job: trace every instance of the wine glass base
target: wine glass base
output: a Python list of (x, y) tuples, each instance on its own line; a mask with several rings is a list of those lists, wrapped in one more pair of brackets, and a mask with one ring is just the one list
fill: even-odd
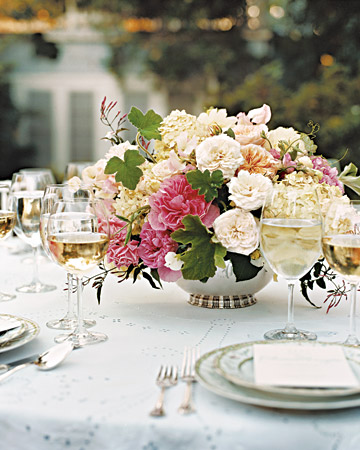
[(295, 341), (302, 340), (316, 340), (317, 336), (315, 333), (303, 330), (297, 329), (291, 332), (287, 331), (284, 329), (277, 329), (268, 331), (264, 335), (265, 340), (291, 340)]
[(16, 295), (4, 293), (0, 292), (0, 302), (5, 301), (9, 301), (17, 297), (16, 296)]
[[(77, 319), (69, 319), (64, 317), (64, 318), (47, 322), (46, 326), (51, 329), (62, 330), (69, 330), (69, 331), (73, 330), (77, 327), (78, 323)], [(96, 325), (96, 321), (91, 319), (84, 319), (83, 322), (83, 326), (86, 328), (90, 328)]]
[(61, 343), (65, 341), (72, 342), (75, 348), (77, 348), (102, 342), (104, 342), (109, 338), (106, 334), (98, 332), (86, 332), (78, 334), (79, 333), (63, 334), (55, 337), (54, 341), (57, 343)]
[(360, 346), (360, 342), (358, 338), (355, 336), (350, 336), (344, 341), (344, 345), (359, 346)]
[(32, 283), (27, 285), (21, 286), (17, 288), (16, 289), (17, 292), (26, 293), (40, 293), (49, 292), (54, 290), (58, 288), (57, 287), (53, 285), (47, 285), (40, 283)]

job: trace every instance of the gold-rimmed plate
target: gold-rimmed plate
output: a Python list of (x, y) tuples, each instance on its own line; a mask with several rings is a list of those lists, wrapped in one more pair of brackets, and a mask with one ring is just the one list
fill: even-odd
[(4, 342), (0, 342), (0, 353), (15, 349), (26, 344), (34, 339), (40, 332), (40, 328), (38, 324), (34, 321), (30, 319), (11, 315), (5, 315), (12, 318), (21, 324), (21, 329), (22, 329), (21, 333), (12, 338), (7, 340)]
[[(294, 397), (302, 397), (321, 398), (353, 395), (360, 394), (360, 348), (336, 343), (312, 342), (298, 342), (297, 345), (314, 347), (339, 346), (343, 349), (346, 358), (352, 370), (358, 381), (358, 386), (349, 388), (342, 388), (338, 387), (330, 388), (323, 388), (285, 387), (256, 384), (254, 380), (253, 349), (253, 344), (272, 344), (268, 341), (253, 342), (243, 343), (226, 347), (220, 355), (216, 358), (215, 365), (216, 371), (222, 376), (233, 383), (246, 388), (278, 395), (290, 395)], [(291, 345), (294, 341), (284, 341), (277, 342), (277, 345)]]
[(0, 314), (0, 320), (2, 324), (6, 325), (7, 330), (1, 331), (0, 336), (0, 345), (18, 337), (23, 333), (25, 328), (25, 324), (23, 321), (19, 321), (17, 317), (7, 314)]

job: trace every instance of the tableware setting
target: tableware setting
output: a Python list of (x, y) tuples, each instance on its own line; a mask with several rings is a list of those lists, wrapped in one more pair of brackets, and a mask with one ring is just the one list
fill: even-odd
[(0, 353), (6, 352), (22, 346), (30, 342), (37, 337), (40, 332), (40, 326), (36, 322), (31, 319), (2, 313), (0, 316), (0, 321), (8, 323), (11, 328), (16, 323), (16, 327), (6, 332), (4, 335), (0, 336)]
[(156, 379), (156, 385), (160, 387), (160, 393), (158, 398), (154, 407), (150, 412), (150, 416), (161, 417), (165, 415), (164, 404), (165, 394), (165, 390), (176, 385), (178, 381), (178, 371), (176, 366), (170, 366), (172, 365), (167, 366), (161, 366)]
[[(349, 346), (341, 345), (341, 349), (345, 352), (347, 362), (351, 364), (351, 372), (355, 377), (354, 386), (347, 388), (330, 387), (322, 389), (317, 388), (279, 387), (254, 384), (253, 349), (254, 345), (278, 346), (291, 345), (322, 348), (329, 346), (335, 347), (340, 344), (305, 341), (297, 342), (284, 340), (276, 343), (266, 340), (238, 344), (216, 349), (203, 354), (197, 361), (195, 367), (196, 379), (206, 389), (218, 395), (246, 404), (265, 407), (295, 410), (331, 410), (356, 407), (360, 406), (360, 349)], [(322, 367), (326, 371), (326, 364)]]
[(192, 385), (195, 381), (195, 363), (200, 355), (200, 351), (199, 347), (185, 347), (184, 351), (183, 360), (181, 368), (181, 381), (186, 382), (186, 387), (183, 400), (179, 408), (178, 407), (178, 412), (185, 415), (193, 413), (196, 411), (195, 407), (193, 403), (192, 394)]

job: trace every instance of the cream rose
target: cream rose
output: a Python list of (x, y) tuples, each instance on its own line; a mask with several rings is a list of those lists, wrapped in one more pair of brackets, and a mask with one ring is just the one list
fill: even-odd
[(207, 128), (215, 124), (226, 130), (226, 129), (234, 127), (237, 121), (236, 117), (232, 116), (228, 117), (226, 109), (220, 109), (214, 108), (207, 111), (208, 112), (201, 113), (197, 119), (198, 123)]
[(218, 135), (205, 139), (196, 149), (196, 156), (197, 166), (201, 171), (205, 171), (207, 168), (211, 173), (217, 170), (221, 170), (225, 179), (233, 177), (237, 168), (245, 161), (240, 150), (240, 145), (238, 142), (226, 135)]
[(124, 158), (124, 155), (126, 151), (130, 149), (133, 150), (138, 150), (138, 148), (136, 145), (132, 145), (129, 141), (126, 141), (126, 142), (111, 146), (110, 150), (106, 153), (105, 158), (108, 161), (111, 157), (116, 156), (122, 159)]
[(241, 170), (236, 177), (232, 178), (228, 184), (230, 194), (229, 199), (233, 201), (235, 205), (248, 211), (255, 210), (262, 207), (267, 194), (272, 188), (272, 183), (270, 179), (260, 174), (251, 174), (245, 170)]
[(219, 216), (214, 222), (213, 227), (214, 227), (215, 235), (219, 242), (229, 251), (245, 255), (249, 255), (258, 248), (259, 242), (259, 227), (258, 222), (251, 213), (240, 208), (236, 208), (227, 211)]
[[(268, 140), (271, 142), (272, 148), (277, 149), (275, 150), (280, 150), (279, 145), (279, 141), (284, 141), (290, 144), (298, 145), (302, 153), (305, 155), (307, 154), (304, 143), (301, 139), (299, 133), (295, 129), (291, 128), (279, 127), (275, 129), (268, 132), (267, 135)], [(268, 141), (266, 141), (265, 146), (267, 149), (271, 149)]]

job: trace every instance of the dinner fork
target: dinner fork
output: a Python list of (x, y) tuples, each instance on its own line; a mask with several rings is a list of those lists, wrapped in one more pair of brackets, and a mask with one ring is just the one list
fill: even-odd
[(186, 387), (184, 397), (182, 402), (177, 411), (181, 414), (189, 414), (195, 412), (196, 410), (193, 403), (192, 396), (192, 383), (195, 382), (195, 361), (199, 358), (200, 354), (200, 349), (196, 347), (185, 347), (181, 371), (181, 379), (186, 382)]
[(165, 415), (164, 408), (163, 409), (165, 392), (166, 388), (176, 385), (178, 380), (178, 372), (176, 366), (161, 366), (158, 375), (156, 379), (156, 383), (161, 389), (160, 394), (154, 408), (150, 413), (151, 416), (159, 417)]

